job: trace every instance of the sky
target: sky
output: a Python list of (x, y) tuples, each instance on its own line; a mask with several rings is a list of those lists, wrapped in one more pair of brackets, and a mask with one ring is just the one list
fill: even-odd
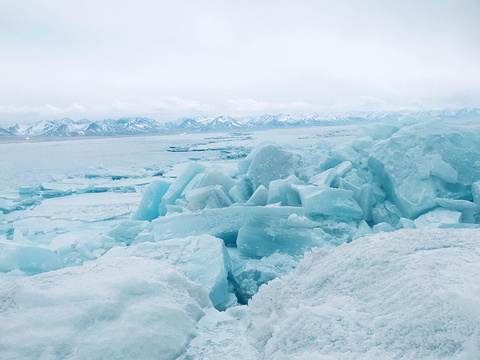
[(128, 116), (148, 116), (160, 121), (167, 121), (186, 116), (217, 115), (243, 116), (268, 113), (298, 113), (441, 108), (480, 107), (480, 1), (476, 0), (376, 0), (312, 1), (294, 0), (151, 1), (89, 0), (76, 1), (52, 0), (0, 0), (0, 126), (66, 117), (95, 120)]

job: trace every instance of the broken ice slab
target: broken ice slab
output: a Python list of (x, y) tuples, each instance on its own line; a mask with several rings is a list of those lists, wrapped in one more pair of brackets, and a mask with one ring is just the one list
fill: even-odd
[(437, 208), (420, 216), (416, 219), (414, 221), (416, 228), (420, 228), (424, 227), (429, 228), (437, 228), (443, 225), (459, 224), (462, 214), (462, 213), (458, 211), (447, 210), (442, 208)]
[(415, 228), (415, 224), (413, 220), (408, 219), (404, 218), (400, 218), (398, 222), (397, 223), (397, 228), (400, 229), (413, 229)]
[(411, 160), (401, 146), (393, 142), (388, 141), (377, 143), (370, 152), (369, 164), (375, 174), (378, 178), (382, 187), (387, 190), (392, 199), (401, 211), (403, 216), (407, 218), (413, 218), (429, 209), (435, 207), (434, 199), (436, 195), (435, 187), (430, 179), (422, 179)]
[(372, 233), (372, 230), (365, 220), (361, 220), (363, 221), (360, 221), (357, 229), (352, 237), (353, 240), (355, 240), (361, 237), (368, 235)]
[(270, 204), (281, 203), (282, 206), (301, 206), (301, 202), (298, 193), (295, 189), (292, 189), (292, 185), (301, 185), (306, 183), (298, 179), (295, 175), (291, 175), (285, 179), (281, 179), (270, 182), (268, 192), (267, 203)]
[(204, 187), (216, 185), (220, 185), (228, 191), (235, 185), (235, 180), (234, 180), (223, 172), (216, 169), (211, 170), (207, 171), (202, 179), (199, 187)]
[(384, 222), (380, 222), (382, 223), (377, 224), (372, 227), (372, 233), (376, 234), (382, 232), (391, 232), (396, 230), (395, 228), (390, 225), (391, 224)]
[(361, 219), (363, 216), (362, 210), (358, 204), (353, 198), (353, 192), (349, 190), (309, 185), (292, 185), (292, 188), (297, 191), (300, 197), (302, 206), (305, 208), (307, 213), (313, 215), (329, 215), (336, 216), (340, 219)]
[(235, 293), (241, 304), (246, 304), (251, 297), (258, 292), (258, 288), (262, 285), (278, 277), (289, 274), (295, 269), (300, 259), (286, 254), (277, 253), (258, 259), (251, 259), (242, 255), (238, 249), (234, 248), (228, 248), (232, 265), (232, 274), (235, 281)]
[(254, 220), (263, 219), (287, 219), (290, 215), (295, 214), (301, 216), (305, 216), (305, 209), (300, 207), (276, 207), (248, 206), (238, 204), (226, 208), (212, 209), (205, 209), (198, 213), (177, 213), (156, 219), (152, 221), (152, 227), (155, 241), (167, 240), (174, 238), (184, 238), (190, 236), (199, 236), (203, 234), (209, 234), (220, 238), (224, 240), (226, 244), (235, 244), (238, 231), (241, 227)]
[(129, 245), (134, 241), (138, 234), (140, 234), (143, 230), (147, 228), (149, 223), (147, 221), (131, 220), (121, 220), (114, 228), (109, 231), (106, 235), (114, 239), (118, 243), (123, 243)]
[(322, 246), (331, 238), (321, 228), (309, 228), (293, 227), (287, 222), (271, 221), (253, 220), (240, 228), (238, 233), (237, 242), (237, 247), (242, 255), (253, 258), (261, 258), (277, 252), (292, 255), (301, 255), (312, 248)]
[(47, 271), (55, 270), (63, 267), (62, 263), (55, 253), (44, 247), (24, 245), (8, 241), (0, 241), (0, 272), (7, 272), (18, 269), (29, 274), (36, 274)]
[(329, 169), (324, 171), (318, 174), (311, 177), (308, 182), (311, 184), (321, 186), (331, 186), (332, 183), (337, 176), (337, 172), (335, 168), (331, 168)]
[(269, 192), (263, 185), (260, 185), (254, 193), (246, 203), (246, 204), (251, 205), (261, 206), (265, 206), (267, 203)]
[(137, 207), (141, 197), (140, 193), (120, 193), (106, 192), (96, 194), (92, 193), (47, 199), (46, 199), (29, 211), (29, 215), (33, 217), (48, 217), (52, 219), (81, 220), (80, 221), (94, 222), (128, 216)]
[(220, 185), (213, 185), (204, 187), (189, 191), (185, 196), (187, 201), (189, 202), (187, 208), (188, 210), (195, 211), (201, 210), (205, 208), (219, 208), (226, 207), (230, 206), (233, 202), (229, 195), (226, 192), (224, 187)]
[(150, 221), (161, 216), (165, 215), (166, 211), (165, 206), (161, 204), (163, 196), (164, 196), (170, 187), (170, 183), (163, 180), (153, 180), (150, 184), (146, 186), (143, 192), (141, 201), (137, 210), (132, 216), (132, 220), (146, 220)]
[(109, 250), (101, 259), (108, 259), (120, 257), (131, 257), (133, 256), (165, 261), (183, 271), (188, 278), (193, 281), (201, 284), (208, 288), (210, 298), (214, 306), (222, 310), (226, 308), (233, 295), (232, 293), (233, 289), (229, 289), (228, 274), (231, 270), (230, 259), (222, 240), (208, 235), (202, 235), (197, 237), (193, 236), (182, 239), (175, 239), (152, 243), (148, 242), (134, 245), (127, 247), (119, 247)]
[(173, 205), (180, 196), (185, 188), (192, 179), (198, 174), (204, 172), (205, 166), (198, 163), (191, 163), (176, 179), (171, 185), (163, 197), (162, 202), (163, 206), (168, 204)]
[(471, 211), (477, 214), (480, 210), (480, 206), (471, 201), (463, 200), (445, 199), (441, 198), (437, 198), (436, 197), (435, 202), (443, 208), (450, 210), (459, 211), (461, 212), (466, 211)]
[(299, 158), (291, 152), (282, 149), (278, 146), (274, 145), (268, 145), (261, 148), (255, 155), (252, 160), (247, 173), (248, 178), (251, 180), (254, 190), (263, 184), (267, 189), (271, 181), (280, 179), (284, 179), (294, 174), (297, 167), (299, 167)]
[(480, 181), (476, 181), (476, 182), (472, 184), (471, 190), (473, 198), (473, 200), (476, 204), (480, 206)]
[(448, 198), (461, 198), (468, 195), (464, 191), (480, 178), (480, 151), (478, 135), (473, 133), (465, 132), (460, 133), (451, 129), (426, 127), (421, 124), (402, 128), (388, 139), (376, 143), (370, 151), (369, 164), (379, 181), (381, 186), (385, 189), (401, 212), (403, 217), (413, 219), (437, 206), (435, 199), (441, 194), (437, 192), (448, 190)]
[(269, 141), (265, 141), (260, 143), (249, 153), (247, 157), (243, 159), (238, 162), (238, 173), (242, 175), (247, 173), (251, 163), (256, 154), (264, 147), (269, 146), (267, 145), (272, 145), (273, 143)]

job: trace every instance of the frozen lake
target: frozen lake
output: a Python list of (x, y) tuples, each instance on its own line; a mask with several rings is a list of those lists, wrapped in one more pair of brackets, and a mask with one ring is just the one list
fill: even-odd
[(179, 359), (223, 359), (352, 358), (476, 358), (480, 351), (479, 331), (480, 277), (478, 239), (480, 228), (480, 134), (478, 125), (444, 126), (399, 121), (395, 123), (286, 129), (231, 133), (227, 132), (115, 138), (98, 138), (0, 143), (0, 357), (8, 359), (106, 358)]

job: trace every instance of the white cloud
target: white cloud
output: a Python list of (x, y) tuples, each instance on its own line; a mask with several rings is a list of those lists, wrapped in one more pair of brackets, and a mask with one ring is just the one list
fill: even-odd
[(62, 115), (75, 114), (86, 113), (88, 112), (87, 108), (77, 103), (72, 104), (72, 106), (64, 108), (57, 107), (48, 103), (40, 106), (19, 106), (11, 104), (12, 105), (0, 105), (0, 113), (3, 114), (15, 115), (28, 114), (35, 114), (48, 116), (49, 115), (55, 116), (56, 115)]
[(310, 104), (301, 101), (291, 102), (266, 102), (258, 101), (250, 98), (246, 98), (241, 100), (229, 100), (229, 107), (235, 111), (244, 112), (255, 112), (278, 111), (293, 111), (312, 110), (314, 106)]
[(186, 100), (182, 98), (175, 96), (166, 96), (164, 100), (153, 105), (154, 110), (163, 110), (174, 111), (185, 110), (198, 111), (205, 112), (212, 111), (216, 108), (213, 105), (194, 100)]
[(145, 102), (139, 103), (116, 100), (112, 101), (112, 111), (119, 112), (125, 114), (151, 114), (169, 112), (176, 113), (180, 113), (184, 111), (205, 112), (214, 111), (215, 106), (195, 100), (188, 100), (175, 96), (165, 96), (162, 101), (154, 102)]
[(377, 97), (369, 96), (361, 96), (360, 98), (363, 103), (362, 105), (366, 105), (367, 106), (371, 105), (376, 106), (380, 106), (385, 104), (385, 101), (382, 99)]

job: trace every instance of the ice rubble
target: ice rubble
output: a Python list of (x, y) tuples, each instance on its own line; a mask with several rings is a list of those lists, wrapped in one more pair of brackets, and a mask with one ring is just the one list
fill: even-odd
[(254, 295), (248, 306), (232, 308), (222, 313), (209, 311), (199, 322), (199, 335), (190, 342), (185, 359), (293, 359), (480, 359), (480, 284), (478, 280), (480, 269), (479, 229), (439, 230), (402, 230), (395, 233), (372, 235), (338, 247), (327, 247), (309, 252), (293, 273), (270, 282)]
[[(207, 234), (222, 240), (231, 256), (224, 261), (229, 286), (219, 285), (226, 293), (211, 295), (215, 306), (222, 307), (234, 293), (245, 302), (252, 293), (251, 289), (262, 285), (265, 275), (260, 268), (256, 277), (251, 278), (249, 283), (235, 276), (243, 271), (230, 272), (230, 261), (238, 266), (250, 266), (252, 262), (278, 253), (285, 257), (285, 263), (269, 269), (270, 275), (277, 268), (279, 276), (285, 264), (297, 260), (305, 251), (328, 244), (339, 245), (372, 233), (389, 232), (402, 228), (441, 227), (476, 227), (480, 222), (480, 138), (478, 134), (465, 130), (429, 126), (421, 123), (404, 125), (399, 122), (392, 124), (381, 124), (366, 130), (367, 136), (340, 143), (320, 141), (316, 147), (306, 149), (283, 147), (268, 142), (259, 144), (246, 158), (239, 161), (237, 172), (223, 172), (216, 168), (198, 163), (190, 163), (176, 179), (154, 179), (144, 189), (140, 204), (129, 220), (116, 221), (116, 226), (100, 236), (93, 236), (89, 241), (61, 234), (38, 249), (40, 257), (50, 251), (61, 260), (61, 266), (70, 266), (97, 259), (113, 247), (135, 247), (147, 242), (161, 242), (193, 236), (203, 240)], [(104, 197), (120, 216), (128, 211), (129, 198), (136, 199), (137, 195), (106, 193)], [(79, 220), (92, 220), (101, 218), (98, 207), (94, 210), (86, 210)], [(25, 264), (15, 264), (15, 255), (10, 255), (9, 265), (3, 267), (5, 272), (16, 268), (25, 268)], [(98, 194), (75, 194), (82, 202), (98, 201)], [(49, 199), (49, 206), (68, 206), (67, 198)], [(216, 257), (223, 258), (223, 250), (205, 254), (215, 264)], [(124, 202), (120, 198), (126, 198), (125, 208), (118, 206)], [(48, 206), (42, 203), (34, 211)], [(217, 285), (205, 284), (210, 290)], [(21, 192), (36, 191), (24, 188)], [(40, 264), (35, 271), (43, 269)]]

